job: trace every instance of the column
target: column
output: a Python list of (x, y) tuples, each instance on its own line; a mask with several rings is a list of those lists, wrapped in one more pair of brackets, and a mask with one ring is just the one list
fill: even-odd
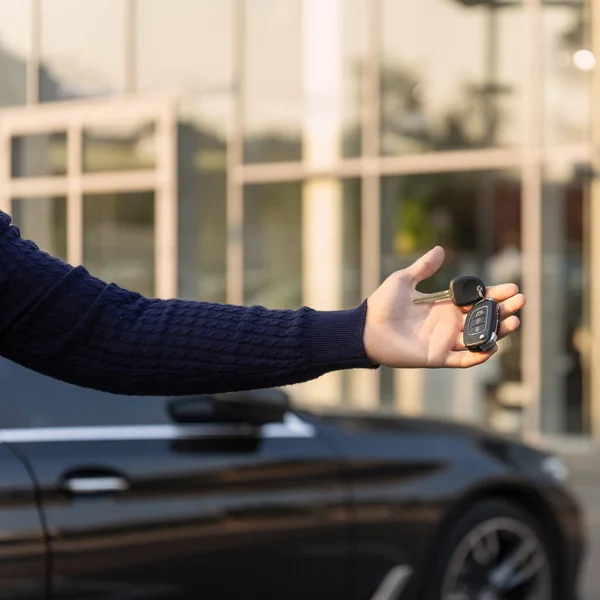
[[(341, 38), (342, 6), (341, 0), (305, 0), (303, 7), (303, 50), (305, 110), (303, 132), (303, 159), (310, 168), (327, 168), (339, 162), (341, 144), (342, 42)], [(303, 303), (319, 310), (336, 310), (342, 308), (342, 216), (343, 207), (342, 188), (339, 181), (334, 178), (324, 177), (307, 181), (303, 188)], [(335, 372), (303, 385), (301, 392), (303, 399), (321, 404), (338, 404), (341, 398), (342, 386), (342, 373)]]

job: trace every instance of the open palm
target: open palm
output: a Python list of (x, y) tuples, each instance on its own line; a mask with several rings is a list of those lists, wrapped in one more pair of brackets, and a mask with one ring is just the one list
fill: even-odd
[[(414, 304), (412, 299), (424, 295), (415, 290), (418, 284), (435, 273), (443, 263), (444, 253), (440, 247), (436, 247), (407, 268), (392, 274), (367, 300), (367, 319), (364, 338), (366, 352), (374, 363), (392, 367), (411, 368), (471, 367), (486, 361), (498, 350), (496, 346), (487, 352), (473, 353), (466, 351), (462, 338), (466, 316), (470, 307), (456, 307), (451, 300)], [(486, 295), (498, 302), (500, 310), (500, 325), (497, 339), (501, 339), (519, 327), (520, 322), (516, 314), (525, 304), (525, 299), (514, 283), (488, 286)]]

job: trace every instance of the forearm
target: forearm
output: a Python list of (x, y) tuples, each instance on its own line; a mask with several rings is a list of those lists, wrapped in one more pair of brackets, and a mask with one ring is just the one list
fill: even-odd
[(169, 300), (148, 299), (93, 277), (83, 267), (73, 268), (42, 253), (18, 237), (12, 228), (1, 237), (0, 252), (6, 262), (8, 255), (19, 256), (20, 269), (13, 263), (4, 271), (1, 310), (0, 354), (27, 367), (65, 381), (117, 393), (167, 395), (215, 392), (285, 385), (309, 380), (336, 369), (370, 366), (364, 352), (362, 337), (366, 308), (364, 304), (352, 310), (324, 313), (305, 308), (293, 311)]

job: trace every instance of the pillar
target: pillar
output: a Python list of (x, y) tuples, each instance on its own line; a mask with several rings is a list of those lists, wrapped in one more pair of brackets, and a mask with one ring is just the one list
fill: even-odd
[[(342, 0), (305, 0), (303, 6), (303, 68), (305, 109), (303, 127), (303, 160), (309, 168), (325, 169), (338, 163), (341, 149), (342, 67)], [(334, 177), (320, 177), (306, 182), (303, 187), (302, 227), (303, 235), (303, 303), (318, 310), (336, 310), (342, 308), (342, 290), (343, 264), (342, 246), (343, 200), (341, 183)], [(338, 404), (342, 399), (342, 373), (334, 372), (301, 386), (301, 398), (321, 404)]]

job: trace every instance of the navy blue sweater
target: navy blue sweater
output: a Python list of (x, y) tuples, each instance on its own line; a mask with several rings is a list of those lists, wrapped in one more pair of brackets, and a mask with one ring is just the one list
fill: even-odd
[(114, 393), (148, 395), (175, 395), (231, 391), (288, 385), (313, 379), (331, 371), (352, 368), (371, 368), (363, 346), (363, 331), (366, 313), (366, 302), (353, 309), (325, 312), (304, 307), (297, 310), (269, 310), (258, 306), (248, 307), (145, 297), (94, 277), (83, 266), (73, 267), (41, 251), (33, 242), (23, 239), (8, 215), (0, 213), (0, 355), (33, 370), (67, 382)]

